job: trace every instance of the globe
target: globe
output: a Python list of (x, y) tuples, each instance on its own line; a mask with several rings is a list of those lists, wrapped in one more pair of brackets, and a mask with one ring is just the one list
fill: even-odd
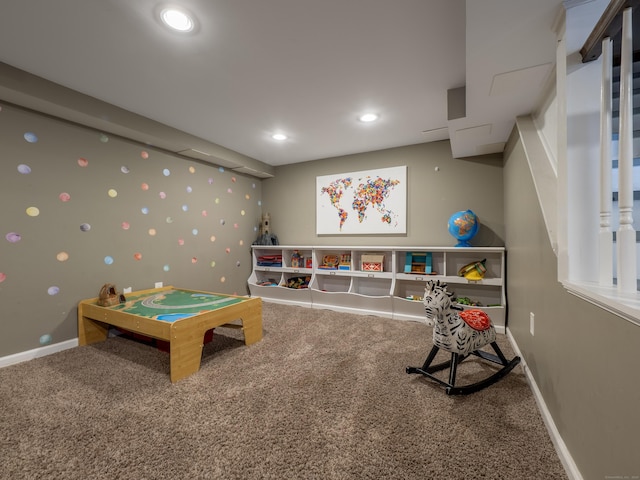
[(453, 214), (448, 221), (448, 231), (458, 242), (454, 247), (471, 247), (470, 240), (477, 234), (479, 227), (479, 220), (475, 213), (470, 210), (460, 211)]

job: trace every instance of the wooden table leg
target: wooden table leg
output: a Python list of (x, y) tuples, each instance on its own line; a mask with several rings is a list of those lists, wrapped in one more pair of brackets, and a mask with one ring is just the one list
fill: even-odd
[(79, 307), (78, 312), (78, 340), (80, 346), (95, 343), (106, 340), (108, 333), (109, 325), (89, 318), (82, 315), (82, 311)]
[(170, 374), (171, 382), (174, 383), (198, 371), (200, 366), (203, 348), (203, 334), (194, 336), (192, 332), (174, 332), (170, 341)]
[(256, 343), (262, 339), (263, 330), (262, 327), (262, 307), (261, 303), (257, 303), (245, 314), (241, 320), (245, 341), (245, 345), (250, 345)]

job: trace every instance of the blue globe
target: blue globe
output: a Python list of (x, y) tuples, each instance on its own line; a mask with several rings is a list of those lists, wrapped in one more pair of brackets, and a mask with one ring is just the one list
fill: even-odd
[(470, 210), (460, 211), (453, 214), (448, 221), (448, 231), (458, 242), (454, 247), (471, 247), (470, 240), (477, 234), (479, 227), (479, 220), (475, 213)]

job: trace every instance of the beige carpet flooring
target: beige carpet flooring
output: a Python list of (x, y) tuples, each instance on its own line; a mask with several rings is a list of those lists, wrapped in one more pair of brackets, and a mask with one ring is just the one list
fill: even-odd
[[(431, 328), (424, 324), (264, 303), (264, 339), (256, 345), (244, 346), (240, 331), (221, 328), (205, 347), (200, 371), (176, 384), (169, 383), (169, 355), (149, 345), (119, 337), (0, 369), (0, 479), (12, 479), (465, 479), (549, 480), (567, 479), (520, 366), (499, 383), (468, 397), (450, 397), (430, 380), (404, 373), (406, 365), (420, 366), (431, 346)], [(459, 367), (460, 380), (473, 380), (494, 370), (471, 358)], [(505, 336), (500, 335), (499, 343), (508, 358), (514, 356)]]

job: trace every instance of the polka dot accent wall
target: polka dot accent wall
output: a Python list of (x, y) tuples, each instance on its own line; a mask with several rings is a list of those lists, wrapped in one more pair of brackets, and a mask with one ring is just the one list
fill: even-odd
[(0, 357), (11, 344), (22, 345), (21, 351), (76, 338), (77, 328), (74, 313), (79, 300), (96, 296), (103, 283), (114, 283), (120, 289), (130, 287), (134, 290), (152, 288), (157, 281), (178, 287), (247, 295), (246, 283), (251, 271), (251, 246), (259, 231), (261, 185), (255, 178), (245, 177), (216, 166), (183, 159), (103, 133), (68, 124), (2, 104), (0, 112), (0, 192), (3, 214), (0, 220), (0, 300), (8, 309), (4, 319), (34, 322), (31, 339), (0, 339)]

